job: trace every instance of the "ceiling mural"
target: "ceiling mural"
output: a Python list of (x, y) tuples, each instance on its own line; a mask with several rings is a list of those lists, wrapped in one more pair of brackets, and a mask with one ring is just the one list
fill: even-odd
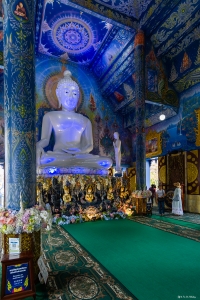
[(95, 0), (95, 2), (106, 6), (113, 10), (113, 9), (117, 11), (125, 14), (128, 16), (135, 17), (133, 18), (139, 19), (139, 18), (144, 11), (146, 11), (147, 8), (150, 2), (151, 4), (152, 0)]
[[(159, 115), (163, 110), (168, 120), (176, 118), (180, 101), (180, 93), (198, 84), (200, 76), (200, 0), (86, 0), (37, 0), (36, 30), (35, 41), (36, 57), (41, 54), (47, 58), (52, 57), (61, 63), (69, 63), (78, 68), (80, 67), (90, 72), (92, 77), (96, 78), (101, 95), (113, 108), (113, 112), (119, 114), (124, 120), (124, 127), (132, 131), (135, 123), (135, 110), (134, 97), (135, 91), (134, 79), (135, 73), (134, 46), (135, 34), (139, 28), (145, 32), (145, 62), (146, 68), (145, 72), (146, 82), (145, 90), (146, 94), (146, 128), (159, 123)], [(3, 63), (3, 30), (1, 6), (3, 1), (0, 0), (0, 64), (2, 69)]]
[(99, 60), (97, 65), (96, 65), (94, 69), (94, 73), (100, 78), (104, 75), (108, 68), (113, 64), (116, 59), (121, 53), (126, 46), (133, 37), (133, 33), (123, 29), (122, 29), (118, 31), (116, 35), (111, 42)]
[[(156, 32), (156, 33), (151, 36), (151, 41), (152, 41), (155, 48), (161, 47), (160, 46), (160, 45), (167, 41), (168, 42), (165, 46), (165, 48), (167, 47), (169, 43), (169, 38), (172, 39), (177, 39), (178, 35), (179, 35), (189, 27), (190, 23), (194, 23), (198, 20), (199, 16), (199, 8), (200, 4), (198, 0), (185, 0), (177, 6), (173, 10), (170, 15), (159, 28)], [(162, 53), (160, 49), (159, 54)]]
[(101, 83), (100, 83), (102, 87), (106, 84), (109, 78), (111, 78), (120, 67), (120, 66), (122, 67), (124, 62), (125, 62), (130, 55), (132, 55), (133, 62), (134, 60), (134, 53), (133, 55), (134, 48), (134, 44), (133, 40), (131, 40), (128, 46), (123, 51), (123, 53), (120, 53), (120, 55), (115, 63), (113, 64), (105, 75), (101, 80)]
[[(121, 12), (121, 11), (113, 9), (113, 8), (105, 6), (106, 1), (101, 1), (105, 4), (103, 5), (96, 2), (98, 1), (94, 0), (61, 0), (61, 2), (75, 3), (81, 6), (90, 10), (90, 11), (98, 13), (101, 16), (105, 16), (105, 17), (117, 22), (117, 23), (122, 24), (131, 28), (137, 29), (138, 27), (138, 23), (137, 19), (133, 18), (134, 17), (129, 16), (129, 12), (128, 10), (126, 15), (124, 9), (123, 10), (124, 13)], [(108, 0), (109, 4), (112, 1), (113, 5), (115, 1), (115, 0)], [(130, 3), (131, 1), (129, 0), (127, 0), (125, 1)], [(123, 1), (125, 2), (124, 0), (120, 0), (120, 2)], [(48, 0), (50, 1), (52, 0)]]
[(44, 8), (43, 16), (40, 34), (39, 52), (45, 54), (54, 56), (82, 64), (89, 64), (105, 38), (112, 27), (112, 25), (98, 18), (86, 13), (81, 13), (80, 10), (76, 9), (62, 3), (54, 2), (53, 5), (47, 4)]

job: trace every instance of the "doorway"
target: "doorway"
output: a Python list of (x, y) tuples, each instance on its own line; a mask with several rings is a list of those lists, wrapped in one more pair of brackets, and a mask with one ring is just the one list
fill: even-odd
[(159, 179), (158, 176), (158, 158), (156, 157), (157, 158), (153, 158), (146, 160), (146, 185), (148, 190), (149, 188), (152, 184), (156, 185), (156, 189), (158, 186)]

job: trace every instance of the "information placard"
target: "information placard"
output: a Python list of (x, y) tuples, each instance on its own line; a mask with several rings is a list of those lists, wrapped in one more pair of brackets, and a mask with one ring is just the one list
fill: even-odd
[(11, 254), (15, 254), (16, 252), (16, 254), (20, 253), (20, 239), (18, 238), (9, 238), (9, 253)]
[(2, 284), (1, 299), (3, 300), (10, 299), (8, 300), (15, 299), (21, 299), (31, 296), (35, 297), (34, 273), (33, 272), (33, 254), (29, 252), (18, 254), (4, 254), (1, 259), (2, 267)]
[(6, 284), (5, 293), (6, 295), (15, 293), (30, 289), (30, 281), (29, 268), (29, 264), (27, 263), (22, 263), (24, 264), (20, 264), (7, 266), (6, 275)]

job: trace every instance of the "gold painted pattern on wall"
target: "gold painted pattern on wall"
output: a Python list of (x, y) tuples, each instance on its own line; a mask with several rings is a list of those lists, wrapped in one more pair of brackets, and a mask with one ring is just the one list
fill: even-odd
[(194, 150), (192, 151), (188, 151), (187, 154), (187, 191), (188, 195), (198, 195), (200, 191), (199, 185), (198, 182), (199, 171), (198, 168), (198, 162), (199, 150)]
[(192, 194), (195, 195), (199, 195), (199, 187), (198, 185), (196, 189)]
[(196, 134), (196, 143), (195, 141), (196, 146), (200, 146), (200, 109), (196, 110), (195, 110), (197, 121), (197, 129), (194, 129)]
[(129, 185), (129, 189), (132, 193), (133, 190), (136, 190), (136, 168), (134, 167), (132, 168), (128, 168)]
[(159, 181), (163, 182), (161, 183), (166, 183), (166, 165), (165, 165), (161, 167), (159, 171)]
[(195, 181), (198, 175), (198, 171), (197, 166), (193, 163), (191, 162), (187, 162), (187, 179), (188, 183), (193, 183), (191, 182)]

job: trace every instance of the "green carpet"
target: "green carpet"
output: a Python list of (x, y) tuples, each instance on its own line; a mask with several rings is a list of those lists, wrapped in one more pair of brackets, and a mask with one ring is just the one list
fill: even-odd
[[(53, 226), (51, 233), (43, 232), (42, 236), (43, 256), (44, 261), (49, 271), (49, 277), (46, 286), (40, 284), (36, 285), (36, 300), (74, 300), (83, 299), (92, 300), (96, 299), (115, 300), (137, 300), (137, 298), (132, 294), (115, 278), (87, 252), (70, 235), (59, 226)], [(24, 300), (30, 300), (34, 299), (30, 297)], [(0, 278), (1, 276), (1, 264), (0, 266)]]
[(158, 300), (156, 299), (169, 300), (176, 299), (180, 297), (200, 299), (200, 290), (199, 286), (200, 270), (199, 258), (200, 248), (200, 243), (163, 231), (128, 220), (115, 220), (111, 221), (105, 221), (89, 222), (81, 224), (66, 225), (62, 227), (69, 233), (125, 286), (129, 290), (140, 300)]
[(170, 223), (179, 225), (183, 226), (197, 230), (200, 230), (200, 224), (196, 224), (186, 221), (188, 222), (182, 221), (184, 220), (180, 220), (164, 217), (166, 216), (162, 217), (157, 215), (153, 215), (150, 217), (158, 220), (161, 220), (165, 222), (169, 222)]

